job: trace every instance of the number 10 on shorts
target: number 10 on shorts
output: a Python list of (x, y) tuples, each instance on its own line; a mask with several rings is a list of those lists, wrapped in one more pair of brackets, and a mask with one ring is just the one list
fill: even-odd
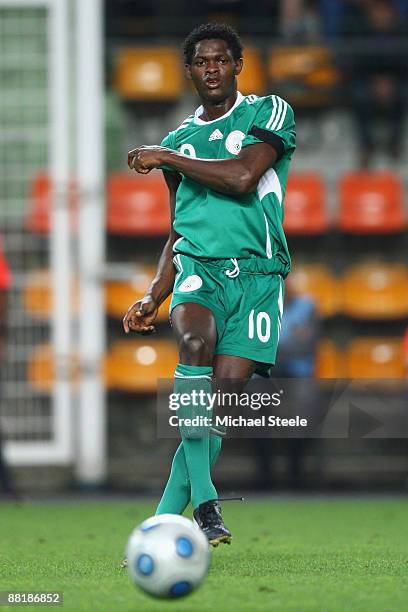
[(248, 321), (248, 335), (250, 340), (254, 339), (255, 331), (256, 326), (256, 333), (257, 337), (261, 342), (266, 343), (270, 338), (271, 326), (271, 322), (268, 313), (262, 311), (257, 314), (255, 319), (255, 311), (256, 310), (252, 309), (249, 314)]

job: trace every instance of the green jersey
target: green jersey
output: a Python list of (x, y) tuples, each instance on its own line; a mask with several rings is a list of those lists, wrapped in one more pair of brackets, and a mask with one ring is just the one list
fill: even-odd
[(174, 245), (174, 252), (201, 258), (221, 259), (228, 258), (246, 259), (255, 257), (276, 260), (277, 272), (286, 274), (290, 267), (290, 258), (283, 228), (283, 206), (290, 160), (295, 148), (295, 127), (293, 110), (287, 102), (275, 95), (260, 97), (253, 95), (244, 96), (238, 92), (236, 101), (232, 108), (220, 118), (210, 121), (204, 121), (199, 118), (204, 109), (200, 106), (195, 113), (185, 119), (178, 129), (169, 133), (161, 144), (188, 156), (206, 159), (228, 159), (238, 155), (242, 148), (260, 142), (269, 142), (280, 152), (279, 160), (260, 178), (256, 191), (242, 195), (230, 195), (218, 192), (184, 176), (177, 190), (174, 229), (181, 236)]

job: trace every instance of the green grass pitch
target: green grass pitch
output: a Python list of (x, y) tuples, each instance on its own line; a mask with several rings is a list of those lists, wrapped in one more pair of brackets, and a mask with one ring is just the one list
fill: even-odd
[(408, 609), (408, 535), (407, 518), (408, 502), (402, 499), (363, 500), (355, 499), (272, 499), (268, 500), (224, 503), (224, 517), (233, 534), (232, 546), (223, 545), (214, 550), (211, 570), (202, 587), (184, 600), (155, 601), (134, 588), (126, 571), (118, 569), (127, 537), (134, 526), (153, 513), (154, 505), (139, 502), (85, 503), (0, 505), (0, 590), (64, 591), (64, 610), (105, 611), (217, 611), (323, 611), (384, 612)]

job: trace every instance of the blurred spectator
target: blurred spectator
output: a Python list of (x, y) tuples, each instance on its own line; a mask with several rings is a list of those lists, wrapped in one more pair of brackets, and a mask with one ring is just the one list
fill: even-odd
[[(7, 303), (7, 292), (11, 283), (11, 274), (6, 260), (2, 252), (0, 244), (0, 367), (4, 357), (6, 339)], [(10, 472), (3, 455), (2, 448), (1, 429), (0, 431), (0, 481), (2, 489), (5, 495), (12, 497), (17, 497), (11, 476)]]
[(174, 0), (170, 3), (166, 0), (136, 0), (105, 0), (105, 17), (106, 31), (109, 38), (114, 39), (119, 39), (127, 37), (143, 37), (151, 43), (152, 36), (184, 36), (197, 24), (213, 21), (229, 23), (237, 28), (241, 35), (260, 35), (274, 36), (278, 33), (280, 2), (272, 2), (268, 0), (197, 0), (193, 3), (189, 0)]
[[(403, 123), (405, 111), (406, 91), (406, 56), (401, 46), (404, 34), (403, 3), (390, 0), (369, 0), (357, 2), (348, 0), (343, 16), (342, 35), (366, 40), (369, 44), (354, 49), (349, 63), (350, 95), (354, 111), (359, 142), (361, 167), (366, 168), (370, 166), (375, 149), (379, 145), (393, 160), (399, 161), (402, 151)], [(383, 126), (385, 142), (379, 141), (378, 127)]]
[[(320, 17), (322, 24), (322, 30), (326, 39), (329, 40), (335, 39), (340, 37), (355, 36), (359, 37), (364, 36), (366, 32), (362, 28), (362, 23), (365, 13), (369, 6), (374, 4), (373, 0), (318, 0)], [(407, 21), (408, 15), (408, 0), (385, 0), (384, 4), (391, 5), (397, 13), (402, 23)]]
[(313, 377), (315, 370), (315, 362), (317, 343), (320, 335), (318, 314), (312, 299), (296, 292), (290, 274), (285, 282), (285, 306), (280, 337), (277, 360), (273, 373), (277, 377), (286, 377), (290, 378), (303, 377)]
[(322, 26), (321, 16), (319, 8), (319, 2), (316, 0), (286, 0), (280, 3), (280, 32), (283, 37), (288, 40), (292, 40), (296, 43), (314, 42), (321, 38)]
[[(317, 345), (320, 334), (320, 322), (314, 303), (308, 296), (301, 295), (296, 292), (290, 274), (285, 282), (285, 305), (276, 364), (272, 371), (272, 376), (279, 379), (301, 378), (305, 381), (298, 381), (296, 385), (291, 385), (289, 381), (286, 385), (290, 405), (298, 408), (298, 416), (305, 416), (319, 409), (319, 395), (318, 390), (311, 380), (314, 376), (315, 372)], [(286, 439), (254, 439), (256, 458), (260, 480), (259, 485), (263, 488), (270, 488), (274, 483), (272, 468), (273, 457), (281, 450), (287, 456), (288, 466), (288, 483), (291, 488), (299, 489), (305, 487), (304, 474), (304, 458), (306, 449), (310, 442), (307, 438), (290, 438)]]

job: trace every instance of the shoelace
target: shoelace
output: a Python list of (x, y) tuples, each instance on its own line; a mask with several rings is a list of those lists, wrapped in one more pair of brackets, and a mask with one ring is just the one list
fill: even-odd
[(240, 273), (240, 271), (237, 260), (236, 258), (231, 258), (231, 262), (234, 264), (234, 268), (231, 270), (226, 270), (225, 273), (229, 278), (236, 278)]

